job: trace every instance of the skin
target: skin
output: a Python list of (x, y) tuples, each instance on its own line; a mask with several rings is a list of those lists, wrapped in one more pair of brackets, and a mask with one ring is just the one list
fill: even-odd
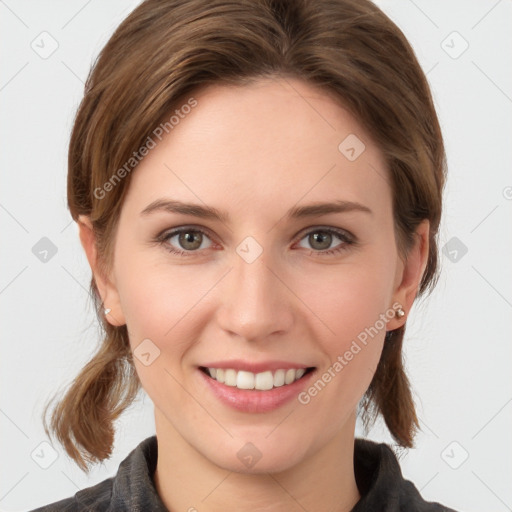
[[(398, 301), (407, 314), (415, 298), (426, 265), (428, 250), (428, 220), (419, 225), (416, 242), (405, 263), (398, 256), (392, 218), (392, 195), (382, 154), (356, 119), (323, 91), (301, 80), (278, 78), (240, 87), (212, 86), (194, 96), (199, 103), (143, 160), (134, 172), (122, 209), (115, 244), (114, 263), (110, 275), (101, 276), (89, 218), (79, 218), (80, 236), (112, 325), (128, 325), (132, 350), (149, 337), (161, 353), (148, 367), (135, 358), (136, 371), (155, 408), (155, 422), (159, 451), (154, 481), (159, 494), (170, 511), (349, 511), (360, 498), (354, 476), (353, 459), (356, 407), (373, 377), (383, 347), (385, 331), (400, 327), (408, 316), (391, 319), (306, 406), (294, 399), (271, 413), (246, 413), (229, 408), (204, 389), (196, 367), (209, 360), (246, 359), (256, 361), (279, 359), (315, 366), (321, 376), (350, 346), (352, 341)], [(227, 222), (167, 212), (141, 216), (140, 212), (153, 201), (164, 197), (214, 207), (229, 213)], [(333, 213), (309, 218), (286, 220), (285, 213), (294, 206), (342, 199), (360, 202), (374, 212)], [(160, 244), (152, 241), (162, 230), (191, 225), (205, 229), (211, 235), (203, 237), (200, 248), (183, 257), (169, 253), (165, 245), (187, 251), (176, 236)], [(323, 245), (308, 236), (328, 226), (350, 232), (358, 242), (328, 256), (321, 252), (345, 244), (335, 235)], [(337, 147), (350, 134), (355, 134), (367, 147), (355, 161), (349, 161)], [(235, 250), (247, 236), (252, 236), (264, 251), (249, 264)], [(236, 454), (247, 442), (254, 443), (262, 457), (251, 469), (244, 466)]]

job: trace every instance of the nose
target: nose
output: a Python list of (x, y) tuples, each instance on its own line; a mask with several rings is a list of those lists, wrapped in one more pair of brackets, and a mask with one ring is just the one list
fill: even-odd
[(267, 339), (272, 335), (282, 334), (290, 330), (294, 320), (293, 297), (293, 292), (289, 289), (290, 285), (283, 276), (284, 272), (269, 256), (269, 251), (264, 250), (254, 261), (249, 262), (235, 252), (232, 259), (233, 264), (232, 269), (222, 282), (219, 292), (221, 306), (218, 310), (218, 320), (221, 327), (232, 336), (237, 336), (248, 341), (254, 341)]

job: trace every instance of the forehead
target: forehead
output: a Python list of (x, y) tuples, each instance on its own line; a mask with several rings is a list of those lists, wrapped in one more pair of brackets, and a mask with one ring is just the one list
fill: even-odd
[(342, 199), (372, 204), (376, 210), (389, 208), (391, 194), (384, 162), (381, 153), (355, 118), (332, 96), (310, 84), (296, 79), (264, 79), (245, 86), (212, 85), (191, 96), (197, 103), (193, 109), (183, 109), (180, 116), (174, 116), (174, 123), (138, 165), (133, 174), (126, 202), (141, 211), (148, 203), (164, 196), (186, 201), (203, 202), (226, 209), (233, 207), (264, 215), (268, 205), (290, 206), (300, 201), (309, 202)]

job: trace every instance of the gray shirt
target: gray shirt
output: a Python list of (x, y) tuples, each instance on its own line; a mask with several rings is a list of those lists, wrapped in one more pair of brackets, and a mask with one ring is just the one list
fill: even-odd
[[(156, 468), (158, 448), (156, 435), (145, 439), (121, 462), (116, 475), (78, 492), (72, 497), (36, 509), (31, 512), (83, 512), (87, 511), (102, 512), (119, 512), (123, 511), (138, 512), (169, 512), (158, 495), (153, 480), (153, 475)], [(361, 497), (358, 503), (353, 507), (352, 512), (457, 512), (436, 502), (428, 502), (423, 499), (413, 483), (403, 478), (399, 464), (395, 454), (387, 444), (374, 442), (366, 439), (355, 438), (354, 455), (354, 468), (356, 481)]]

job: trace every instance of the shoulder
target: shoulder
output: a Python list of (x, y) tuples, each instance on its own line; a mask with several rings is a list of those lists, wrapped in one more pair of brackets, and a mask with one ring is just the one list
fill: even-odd
[(356, 438), (354, 450), (354, 466), (356, 481), (362, 497), (351, 512), (368, 512), (372, 511), (387, 512), (458, 512), (437, 502), (431, 502), (424, 500), (419, 491), (411, 481), (404, 479), (401, 470), (397, 457), (391, 447), (384, 443), (379, 443), (366, 439)]
[(83, 512), (93, 510), (99, 512), (107, 511), (112, 499), (112, 489), (114, 477), (111, 477), (93, 486), (81, 490), (72, 497), (58, 501), (33, 510), (32, 512)]
[(91, 511), (98, 512), (140, 510), (147, 510), (167, 512), (158, 495), (152, 478), (157, 463), (157, 440), (155, 435), (144, 440), (134, 449), (128, 455), (120, 464), (116, 475), (100, 482), (93, 486), (80, 490), (72, 497), (55, 502), (33, 510), (30, 512), (80, 512)]

